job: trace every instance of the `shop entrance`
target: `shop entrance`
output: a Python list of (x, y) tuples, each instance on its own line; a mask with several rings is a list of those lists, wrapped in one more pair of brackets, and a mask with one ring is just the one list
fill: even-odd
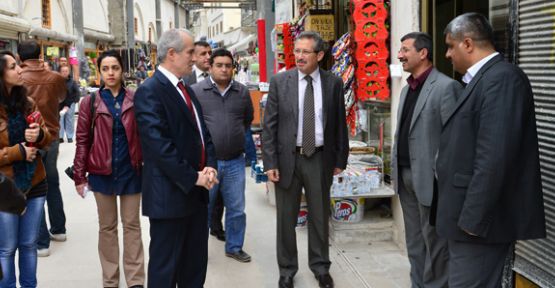
[(468, 12), (477, 12), (486, 15), (490, 15), (490, 2), (495, 2), (494, 0), (480, 1), (448, 0), (422, 0), (421, 5), (422, 21), (421, 26), (423, 31), (432, 35), (434, 44), (434, 64), (438, 70), (448, 75), (460, 80), (461, 76), (454, 72), (450, 61), (445, 58), (446, 47), (445, 43), (444, 30), (449, 22), (458, 15)]

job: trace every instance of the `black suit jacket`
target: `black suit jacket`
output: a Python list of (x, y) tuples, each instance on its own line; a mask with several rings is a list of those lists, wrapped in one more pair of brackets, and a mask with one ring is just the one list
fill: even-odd
[[(298, 84), (299, 80), (298, 69), (292, 69), (276, 75), (271, 79), (267, 103), (265, 108), (264, 123), (262, 138), (262, 152), (265, 170), (274, 169), (280, 169), (280, 181), (276, 184), (285, 189), (289, 187), (292, 181), (295, 164), (296, 144), (298, 121)], [(330, 188), (334, 168), (346, 169), (349, 146), (345, 114), (343, 83), (341, 79), (327, 71), (320, 69), (323, 103), (324, 144), (323, 149), (323, 162), (324, 187)]]
[[(436, 225), (438, 234), (445, 238), (463, 241), (494, 243), (512, 242), (516, 240), (546, 237), (545, 220), (540, 173), (537, 130), (532, 90), (527, 76), (517, 67), (504, 61), (502, 55), (497, 55), (482, 67), (465, 89), (443, 127), (437, 163), (438, 186), (439, 190), (434, 199), (437, 211)], [(471, 236), (463, 231), (463, 229), (477, 235)]]
[[(202, 144), (200, 135), (197, 131), (197, 125), (180, 94), (167, 78), (160, 71), (156, 71), (152, 77), (147, 79), (136, 91), (134, 103), (135, 111), (144, 159), (142, 195), (143, 203), (143, 215), (158, 219), (184, 217), (191, 213), (196, 213), (205, 208), (208, 202), (208, 190), (195, 185), (197, 180), (201, 155)], [(201, 107), (197, 100), (193, 91), (187, 85), (187, 90), (196, 108), (202, 127), (207, 165), (216, 168), (216, 163), (214, 149), (209, 132), (204, 123)]]

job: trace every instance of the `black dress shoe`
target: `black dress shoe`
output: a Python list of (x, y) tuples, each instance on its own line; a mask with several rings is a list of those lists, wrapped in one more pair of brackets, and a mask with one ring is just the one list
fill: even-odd
[[(68, 138), (67, 142), (69, 143), (73, 143), (73, 142), (72, 138)], [(134, 287), (129, 287), (132, 288)]]
[(278, 287), (281, 288), (294, 288), (293, 281), (293, 277), (289, 276), (280, 276), (279, 281)]
[(142, 285), (136, 285), (129, 287), (130, 288), (144, 288), (144, 286)]
[(334, 283), (332, 278), (330, 274), (323, 274), (315, 276), (318, 281), (319, 285), (320, 288), (332, 288), (334, 287)]
[(210, 233), (210, 235), (215, 236), (218, 240), (223, 241), (225, 242), (226, 238), (225, 235), (225, 231), (223, 230), (211, 230)]

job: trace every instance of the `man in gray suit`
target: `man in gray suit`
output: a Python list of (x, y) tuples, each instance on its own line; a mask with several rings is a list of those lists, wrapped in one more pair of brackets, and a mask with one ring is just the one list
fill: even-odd
[(426, 33), (414, 32), (408, 34), (401, 38), (401, 47), (398, 53), (398, 58), (402, 63), (404, 71), (412, 73), (407, 80), (408, 84), (402, 89), (397, 119), (397, 126), (392, 158), (395, 188), (400, 197), (404, 218), (407, 250), (411, 268), (410, 276), (413, 288), (420, 287), (447, 287), (447, 266), (448, 258), (447, 241), (438, 237), (434, 228), (429, 224), (430, 208), (433, 196), (434, 175), (433, 168), (438, 147), (442, 124), (453, 107), (462, 88), (458, 82), (446, 76), (435, 69), (432, 63), (432, 38)]
[(193, 60), (194, 64), (193, 69), (191, 74), (185, 75), (182, 77), (185, 85), (191, 85), (202, 82), (206, 78), (209, 76), (210, 65), (209, 61), (212, 51), (211, 47), (209, 43), (205, 41), (196, 41), (194, 44), (194, 49)]
[(330, 206), (330, 198), (329, 191), (334, 173), (338, 174), (346, 167), (348, 154), (348, 139), (345, 115), (343, 84), (341, 79), (318, 67), (318, 63), (324, 56), (324, 42), (318, 33), (306, 31), (300, 34), (295, 41), (294, 51), (297, 68), (276, 75), (271, 81), (265, 112), (262, 140), (264, 166), (270, 180), (274, 182), (276, 187), (277, 227), (277, 255), (280, 274), (279, 287), (293, 287), (293, 278), (298, 270), (298, 265), (295, 228), (299, 209), (302, 188), (304, 188), (308, 204), (309, 264), (310, 268), (318, 280), (320, 287), (333, 287), (333, 281), (329, 273), (330, 262), (329, 257), (328, 225)]

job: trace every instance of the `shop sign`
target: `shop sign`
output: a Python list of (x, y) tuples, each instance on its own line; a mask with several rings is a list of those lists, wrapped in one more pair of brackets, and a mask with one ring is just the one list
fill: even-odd
[(56, 57), (59, 56), (59, 47), (47, 47), (46, 55), (48, 56), (52, 56)]
[(319, 33), (322, 37), (324, 41), (335, 41), (335, 34), (334, 15), (308, 15), (305, 24), (305, 31), (315, 31)]

